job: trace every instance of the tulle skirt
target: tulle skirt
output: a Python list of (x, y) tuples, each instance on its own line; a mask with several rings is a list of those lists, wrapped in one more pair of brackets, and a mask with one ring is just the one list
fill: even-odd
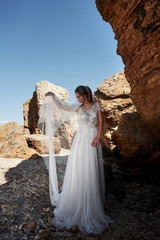
[(62, 190), (60, 194), (59, 202), (54, 210), (54, 215), (53, 224), (58, 228), (65, 227), (69, 229), (74, 225), (78, 225), (78, 228), (84, 233), (91, 233), (98, 234), (102, 232), (108, 226), (111, 221), (109, 217), (105, 215), (103, 207), (104, 205), (105, 186), (104, 177), (103, 162), (101, 141), (97, 147), (93, 147), (91, 144), (94, 139), (97, 135), (98, 127), (91, 127), (83, 125), (79, 127), (74, 137), (69, 157), (67, 163)]

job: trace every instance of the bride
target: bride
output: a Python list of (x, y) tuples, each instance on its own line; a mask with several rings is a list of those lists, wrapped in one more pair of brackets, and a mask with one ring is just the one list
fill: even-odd
[[(57, 184), (56, 165), (51, 161), (50, 162), (50, 169), (53, 169), (49, 172), (50, 184), (50, 196), (52, 204), (55, 206), (53, 223), (57, 228), (61, 228), (65, 227), (69, 229), (73, 226), (78, 226), (79, 230), (85, 233), (89, 233), (100, 234), (105, 228), (109, 227), (109, 223), (113, 222), (104, 212), (105, 184), (104, 180), (103, 161), (101, 141), (100, 139), (102, 128), (102, 110), (99, 102), (94, 101), (91, 90), (88, 86), (79, 86), (75, 89), (75, 93), (78, 103), (70, 105), (60, 100), (54, 93), (50, 92), (46, 93), (45, 98), (51, 97), (55, 108), (55, 106), (61, 111), (71, 113), (76, 112), (78, 115), (78, 122), (79, 126), (73, 140), (68, 159), (61, 192), (59, 193)], [(47, 121), (47, 119), (43, 118), (43, 121)], [(55, 160), (50, 156), (50, 160)], [(49, 112), (53, 111), (52, 107)], [(64, 115), (61, 117), (65, 119)]]

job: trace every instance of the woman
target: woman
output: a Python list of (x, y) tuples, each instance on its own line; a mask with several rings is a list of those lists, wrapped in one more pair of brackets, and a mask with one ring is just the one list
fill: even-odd
[(78, 114), (78, 120), (79, 126), (74, 138), (73, 141), (67, 163), (63, 184), (61, 192), (56, 200), (54, 215), (53, 224), (58, 228), (66, 227), (68, 229), (75, 225), (84, 233), (90, 233), (99, 234), (112, 222), (109, 217), (105, 215), (103, 207), (104, 206), (105, 184), (104, 180), (103, 163), (102, 148), (100, 139), (102, 128), (102, 111), (99, 103), (94, 101), (90, 87), (84, 86), (80, 86), (75, 89), (75, 94), (77, 99), (80, 104), (70, 105), (63, 102), (53, 93), (49, 92), (44, 96), (52, 96), (55, 105), (67, 112), (76, 111)]

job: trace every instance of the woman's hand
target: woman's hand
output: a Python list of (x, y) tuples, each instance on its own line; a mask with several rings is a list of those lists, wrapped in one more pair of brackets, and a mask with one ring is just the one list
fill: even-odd
[(52, 96), (53, 98), (54, 94), (53, 92), (47, 92), (45, 95), (45, 97), (50, 96)]
[(93, 141), (91, 144), (94, 148), (95, 147), (99, 144), (100, 140), (100, 137), (98, 135)]

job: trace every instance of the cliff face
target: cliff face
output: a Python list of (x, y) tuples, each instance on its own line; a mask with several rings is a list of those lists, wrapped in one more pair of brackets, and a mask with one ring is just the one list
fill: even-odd
[(126, 79), (123, 71), (120, 73), (116, 74), (104, 80), (100, 86), (98, 86), (97, 90), (94, 94), (95, 97), (101, 104), (103, 112), (103, 126), (101, 139), (106, 148), (113, 152), (119, 150), (122, 157), (121, 162), (127, 162), (133, 164), (137, 163), (141, 165), (153, 163), (159, 163), (160, 155), (160, 140), (156, 138), (149, 128), (142, 120), (137, 111), (130, 98), (130, 86)]
[(125, 65), (125, 75), (131, 86), (131, 97), (134, 104), (143, 121), (148, 125), (154, 135), (160, 139), (160, 63), (160, 1), (155, 0), (151, 1), (146, 1), (134, 0), (130, 1), (122, 0), (96, 0), (96, 3), (98, 10), (105, 21), (110, 23), (115, 34), (115, 38), (118, 41), (117, 52), (122, 58)]

